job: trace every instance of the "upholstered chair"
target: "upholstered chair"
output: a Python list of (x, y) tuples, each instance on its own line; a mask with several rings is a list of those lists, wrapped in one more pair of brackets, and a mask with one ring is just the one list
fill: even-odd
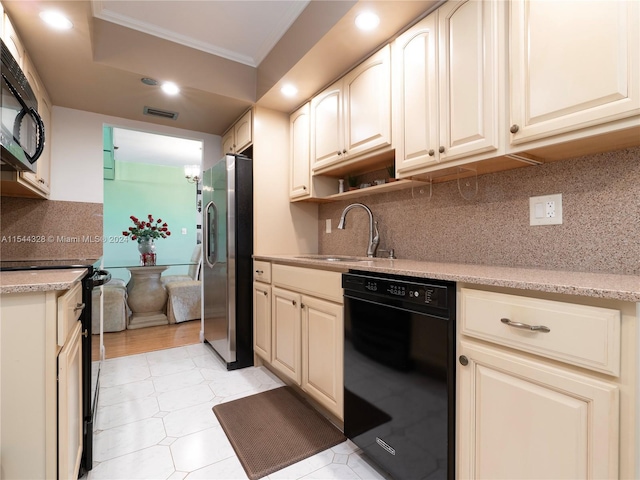
[[(104, 300), (103, 311), (103, 332), (107, 333), (125, 330), (127, 325), (127, 320), (130, 314), (130, 311), (127, 304), (127, 295), (126, 284), (122, 279), (113, 278), (103, 286), (103, 296)], [(99, 289), (95, 288), (92, 293), (92, 334), (100, 334), (99, 317), (100, 302)]]
[(167, 317), (170, 324), (199, 319), (201, 318), (201, 305), (202, 301), (201, 286), (201, 282), (199, 278), (201, 265), (201, 245), (197, 245), (194, 250), (189, 268), (188, 275), (165, 275), (161, 276), (161, 280), (167, 291), (168, 296), (167, 305)]

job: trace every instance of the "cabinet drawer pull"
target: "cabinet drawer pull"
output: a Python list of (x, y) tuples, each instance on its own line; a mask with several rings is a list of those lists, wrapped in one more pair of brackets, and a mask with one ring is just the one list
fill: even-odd
[(265, 272), (262, 270), (256, 270), (256, 273), (260, 275), (261, 275)]
[(76, 304), (76, 307), (74, 307), (74, 312), (78, 311), (79, 310), (83, 310), (85, 307), (85, 303), (80, 303)]
[(514, 134), (518, 132), (519, 130), (519, 126), (516, 124), (515, 124), (510, 127), (510, 132)]
[(540, 325), (530, 325), (522, 323), (517, 322), (513, 322), (506, 318), (501, 318), (501, 322), (511, 327), (532, 331), (545, 333), (549, 333), (551, 331), (548, 327)]
[(86, 339), (87, 338), (89, 334), (88, 335), (88, 331), (86, 328), (82, 333), (82, 337), (83, 335)]

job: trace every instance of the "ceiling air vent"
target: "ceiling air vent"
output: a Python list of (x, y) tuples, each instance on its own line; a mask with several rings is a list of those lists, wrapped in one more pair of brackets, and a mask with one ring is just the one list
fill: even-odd
[(147, 115), (159, 117), (169, 119), (176, 120), (178, 116), (178, 113), (145, 106), (144, 109), (144, 114)]

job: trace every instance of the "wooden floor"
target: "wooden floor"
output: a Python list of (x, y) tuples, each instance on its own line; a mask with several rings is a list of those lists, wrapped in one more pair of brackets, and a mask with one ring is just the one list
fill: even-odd
[[(118, 332), (104, 333), (104, 346), (106, 359), (131, 355), (199, 343), (199, 337), (201, 326), (200, 320), (194, 320), (171, 325), (149, 327)], [(92, 352), (95, 361), (99, 354), (99, 335), (94, 335), (92, 339)]]

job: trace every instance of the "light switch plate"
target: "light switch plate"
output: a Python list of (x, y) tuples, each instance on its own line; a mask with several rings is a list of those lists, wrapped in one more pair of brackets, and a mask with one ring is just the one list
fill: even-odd
[(534, 226), (541, 225), (548, 225), (563, 224), (562, 194), (555, 194), (543, 196), (530, 197), (530, 225)]

